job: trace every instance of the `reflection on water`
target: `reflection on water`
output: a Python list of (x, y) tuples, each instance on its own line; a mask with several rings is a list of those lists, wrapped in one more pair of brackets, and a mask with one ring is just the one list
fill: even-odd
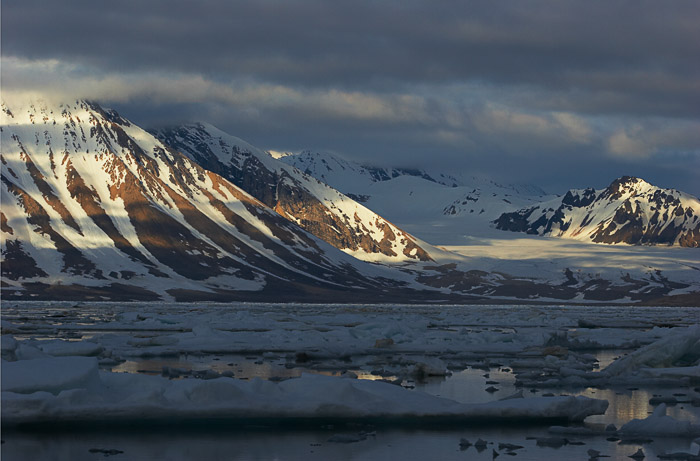
[[(504, 372), (499, 369), (492, 369), (488, 371), (470, 368), (462, 371), (455, 372), (450, 376), (443, 378), (435, 378), (416, 383), (416, 389), (427, 393), (444, 397), (464, 403), (485, 403), (513, 395), (518, 390), (515, 386), (515, 376), (509, 372)], [(485, 391), (489, 388), (494, 388), (499, 390)]]
[[(675, 393), (687, 394), (690, 390), (686, 388), (667, 388), (637, 389), (632, 390), (624, 389), (586, 389), (575, 394), (594, 398), (605, 399), (610, 403), (605, 415), (592, 416), (586, 419), (586, 423), (614, 424), (619, 427), (623, 424), (633, 419), (643, 419), (648, 417), (653, 411), (655, 407), (649, 404), (649, 400), (656, 395), (671, 396)], [(700, 408), (694, 407), (689, 403), (681, 403), (668, 406), (666, 414), (680, 420), (690, 421), (696, 424), (700, 423)]]
[[(484, 403), (501, 399), (522, 391), (524, 398), (542, 395), (580, 395), (593, 398), (608, 400), (609, 406), (606, 414), (588, 417), (586, 423), (590, 425), (601, 425), (614, 424), (618, 427), (633, 419), (644, 419), (652, 413), (655, 408), (648, 401), (655, 396), (671, 397), (675, 394), (687, 394), (691, 391), (686, 388), (618, 388), (600, 389), (596, 388), (576, 389), (559, 388), (551, 389), (539, 389), (519, 388), (515, 386), (515, 376), (509, 368), (493, 368), (486, 370), (479, 368), (468, 368), (444, 377), (403, 378), (402, 386), (464, 403)], [(379, 379), (394, 380), (398, 377), (390, 373), (374, 374), (366, 362), (373, 363), (371, 358), (351, 363), (328, 360), (310, 363), (297, 363), (293, 357), (270, 355), (265, 357), (234, 355), (183, 355), (176, 359), (146, 359), (130, 360), (110, 368), (116, 372), (161, 374), (164, 367), (190, 372), (210, 369), (218, 373), (242, 379), (256, 378), (278, 380), (299, 377), (303, 373), (311, 373), (338, 376), (346, 372), (354, 373), (360, 379)], [(690, 421), (700, 425), (700, 408), (694, 407), (688, 402), (667, 407), (667, 414), (677, 419)], [(618, 351), (601, 351), (595, 356), (602, 363), (622, 354)], [(685, 400), (681, 395), (678, 400)]]
[(229, 376), (244, 380), (256, 378), (278, 381), (284, 379), (299, 377), (304, 373), (311, 373), (329, 376), (339, 376), (348, 372), (354, 374), (358, 379), (379, 380), (394, 380), (398, 378), (390, 374), (376, 375), (371, 372), (347, 363), (342, 366), (334, 366), (330, 363), (313, 367), (300, 364), (281, 357), (260, 359), (256, 357), (248, 357), (236, 355), (199, 356), (183, 355), (177, 359), (150, 359), (128, 360), (117, 365), (103, 367), (114, 372), (137, 373), (156, 375), (164, 374), (165, 367), (171, 370), (169, 374), (171, 378), (177, 379), (190, 376), (193, 371), (211, 370), (223, 376)]

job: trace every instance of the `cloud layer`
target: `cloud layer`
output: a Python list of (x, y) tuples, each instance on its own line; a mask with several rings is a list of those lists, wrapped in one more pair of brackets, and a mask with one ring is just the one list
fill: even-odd
[(196, 1), (44, 2), (25, 0), (2, 5), (2, 72), (3, 96), (40, 92), (62, 98), (85, 97), (103, 101), (141, 124), (171, 123), (189, 119), (205, 119), (264, 148), (287, 151), (308, 148), (332, 150), (363, 161), (410, 166), (436, 165), (483, 173), (503, 181), (536, 181), (555, 191), (568, 187), (602, 186), (620, 174), (640, 175), (651, 181), (700, 194), (700, 32), (700, 4), (694, 1), (659, 2), (536, 0), (531, 2), (309, 1)]

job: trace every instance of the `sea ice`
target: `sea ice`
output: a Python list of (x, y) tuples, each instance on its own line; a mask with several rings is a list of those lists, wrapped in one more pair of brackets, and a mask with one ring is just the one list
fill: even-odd
[(85, 357), (57, 357), (55, 358), (44, 358), (29, 360), (23, 360), (12, 362), (2, 361), (2, 391), (3, 399), (7, 392), (26, 394), (41, 391), (52, 393), (57, 393), (64, 390), (89, 387), (99, 385), (98, 368), (97, 359)]
[(445, 418), (454, 420), (507, 419), (541, 419), (546, 418), (579, 421), (590, 415), (605, 413), (608, 401), (579, 397), (543, 397), (492, 402), (484, 404), (465, 404), (381, 382), (304, 374), (299, 378), (286, 380), (279, 383), (257, 379), (246, 381), (232, 378), (171, 380), (158, 376), (97, 372), (97, 359), (82, 357), (59, 357), (3, 363), (2, 424), (14, 424), (42, 421), (127, 421), (135, 419), (167, 420), (213, 418), (231, 420), (250, 418)]
[(675, 329), (668, 334), (663, 338), (611, 363), (603, 372), (610, 376), (618, 376), (629, 373), (643, 367), (656, 368), (672, 366), (676, 361), (685, 355), (692, 352), (700, 357), (700, 325), (685, 328), (685, 331), (678, 331)]
[(621, 427), (619, 433), (626, 435), (630, 435), (669, 436), (673, 437), (696, 436), (700, 434), (700, 426), (694, 425), (689, 421), (680, 421), (666, 415), (666, 405), (661, 403), (647, 419), (635, 419), (630, 421)]
[(51, 356), (94, 356), (99, 354), (103, 349), (100, 345), (89, 341), (75, 341), (53, 340), (38, 342), (38, 349)]

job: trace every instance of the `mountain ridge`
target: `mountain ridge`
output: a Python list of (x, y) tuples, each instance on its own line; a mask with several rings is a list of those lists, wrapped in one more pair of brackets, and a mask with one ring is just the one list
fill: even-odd
[(161, 128), (153, 132), (161, 141), (179, 150), (208, 169), (219, 173), (283, 216), (330, 244), (362, 260), (399, 262), (414, 260), (431, 261), (429, 245), (416, 239), (377, 214), (335, 189), (272, 157), (268, 153), (249, 144), (210, 125), (195, 123), (169, 128)]
[(561, 199), (555, 199), (527, 208), (501, 215), (494, 223), (498, 229), (533, 234), (589, 240), (595, 243), (645, 245), (675, 245), (687, 247), (700, 247), (700, 199), (674, 189), (665, 189), (654, 186), (639, 178), (624, 176), (614, 180), (608, 187), (598, 190), (592, 188), (568, 191)]
[(312, 289), (377, 288), (386, 285), (404, 285), (397, 276), (383, 278), (382, 269), (369, 267), (307, 233), (216, 173), (208, 171), (121, 117), (88, 101), (55, 107), (38, 104), (15, 109), (2, 105), (2, 185), (3, 287), (26, 291), (21, 281), (27, 279), (46, 285), (130, 283), (148, 291), (161, 287), (160, 294), (182, 287), (215, 291), (221, 287), (251, 292), (265, 290), (268, 285), (304, 286)]
[[(178, 142), (190, 155), (158, 139), (120, 115), (91, 102), (81, 101), (63, 105), (33, 104), (2, 106), (0, 129), (2, 133), (2, 167), (0, 225), (3, 299), (42, 300), (174, 300), (183, 301), (342, 302), (543, 303), (550, 302), (691, 303), (700, 288), (692, 254), (656, 252), (654, 258), (633, 253), (619, 255), (628, 262), (614, 263), (602, 273), (581, 257), (524, 260), (520, 241), (514, 247), (520, 252), (511, 257), (501, 241), (469, 237), (466, 246), (440, 249), (410, 236), (380, 215), (289, 165), (281, 165), (265, 152), (205, 125), (186, 129)], [(473, 213), (472, 200), (453, 214), (445, 215), (443, 206), (471, 189), (440, 184), (415, 175), (407, 174), (374, 183), (368, 204), (377, 204), (381, 197), (390, 208), (401, 200), (413, 223), (443, 232), (446, 220), (454, 224), (450, 232), (471, 221), (476, 228), (500, 208), (533, 203), (537, 197), (521, 198), (514, 190), (485, 183), (477, 200), (480, 206), (494, 206), (483, 214)], [(320, 222), (338, 235), (355, 232), (356, 249), (335, 247), (299, 226), (316, 218), (315, 213), (339, 220)], [(191, 158), (211, 150), (210, 169)], [(412, 253), (409, 240), (428, 253), (428, 259)], [(243, 180), (247, 191), (218, 172)], [(375, 242), (362, 247), (362, 238)], [(393, 198), (387, 191), (404, 194)], [(395, 236), (388, 240), (386, 228)], [(387, 253), (372, 251), (375, 246)]]
[(545, 192), (535, 186), (505, 186), (488, 179), (464, 174), (453, 174), (436, 171), (411, 171), (407, 173), (402, 169), (366, 167), (333, 154), (318, 152), (308, 152), (303, 154), (289, 155), (280, 160), (294, 165), (349, 196), (359, 200), (366, 206), (417, 237), (435, 245), (456, 244), (462, 241), (463, 235), (485, 236), (493, 234), (489, 224), (505, 212), (512, 211), (537, 203), (547, 196), (537, 195)]
[(335, 154), (310, 150), (304, 150), (298, 153), (289, 153), (281, 157), (280, 160), (340, 190), (349, 190), (354, 186), (366, 187), (368, 182), (357, 181), (353, 184), (343, 183), (341, 178), (336, 175), (337, 171), (348, 172), (356, 177), (363, 177), (372, 182), (379, 182), (388, 181), (403, 176), (410, 176), (424, 179), (431, 182), (449, 187), (471, 186), (489, 184), (497, 187), (506, 188), (522, 195), (544, 196), (549, 194), (534, 184), (516, 184), (502, 185), (492, 181), (474, 176), (455, 173), (449, 173), (435, 169), (424, 169), (412, 167), (383, 167), (347, 160)]

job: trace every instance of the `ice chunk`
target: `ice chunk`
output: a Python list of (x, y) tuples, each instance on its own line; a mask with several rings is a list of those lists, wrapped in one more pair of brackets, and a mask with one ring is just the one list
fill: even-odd
[(475, 442), (474, 446), (477, 448), (484, 448), (487, 446), (487, 442), (484, 440), (480, 438)]
[(690, 461), (697, 461), (700, 457), (700, 455), (696, 455), (691, 453), (685, 452), (673, 452), (675, 453), (659, 454), (658, 457), (659, 459), (664, 460), (669, 460)]
[[(207, 381), (193, 379), (171, 380), (163, 377), (103, 372), (97, 373), (97, 360), (81, 356), (3, 363), (3, 388), (2, 401), (3, 424), (16, 424), (35, 421), (128, 421), (132, 419), (176, 420), (210, 418), (234, 420), (242, 418), (306, 419), (349, 418), (427, 419), (444, 418), (457, 421), (555, 419), (580, 421), (588, 415), (605, 413), (608, 401), (579, 397), (565, 397), (516, 399), (482, 404), (465, 404), (380, 382), (364, 380), (351, 380), (328, 376), (306, 375), (277, 383), (257, 379), (249, 381), (227, 378), (220, 378)], [(57, 395), (42, 393), (23, 395), (14, 392), (64, 391)], [(37, 405), (37, 395), (44, 401)], [(5, 371), (6, 364), (15, 366)]]
[(666, 415), (666, 405), (661, 403), (647, 419), (635, 419), (622, 426), (619, 432), (626, 435), (628, 434), (658, 436), (669, 436), (674, 437), (691, 436), (700, 434), (700, 426), (694, 425), (689, 421), (680, 421)]
[(355, 434), (351, 435), (347, 434), (335, 434), (327, 440), (327, 442), (336, 443), (354, 443), (366, 440), (366, 435), (362, 434)]
[(99, 384), (98, 371), (98, 363), (96, 358), (80, 357), (61, 357), (57, 358), (45, 358), (30, 360), (22, 360), (14, 362), (2, 362), (2, 392), (28, 393), (43, 391), (51, 393), (57, 393), (64, 390), (94, 386)]
[(417, 377), (434, 376), (445, 376), (450, 374), (445, 363), (441, 360), (437, 358), (431, 358), (427, 357), (416, 364), (411, 372), (412, 375)]
[(679, 359), (694, 348), (697, 342), (700, 341), (700, 325), (689, 327), (684, 331), (674, 331), (663, 338), (611, 363), (603, 372), (611, 376), (618, 376), (643, 367), (657, 368), (662, 367), (670, 367)]
[(49, 357), (48, 355), (36, 347), (29, 344), (25, 341), (19, 342), (17, 347), (15, 351), (15, 358), (18, 360), (29, 360)]
[(18, 346), (18, 342), (10, 335), (2, 335), (0, 338), (0, 346), (2, 358), (4, 360), (16, 360), (15, 351)]
[(459, 445), (462, 450), (466, 449), (473, 445), (468, 439), (464, 438), (460, 438), (460, 440)]
[(640, 369), (640, 373), (645, 376), (655, 378), (668, 378), (672, 379), (687, 378), (694, 380), (700, 379), (700, 364), (695, 366), (684, 367), (654, 368), (644, 368)]
[(499, 450), (515, 451), (516, 450), (524, 448), (524, 446), (507, 443), (499, 443), (498, 446)]
[(519, 399), (524, 398), (523, 391), (522, 389), (521, 389), (516, 392), (512, 394), (507, 396), (500, 399), (498, 399), (502, 401), (514, 399)]
[(52, 356), (92, 356), (97, 355), (104, 349), (98, 344), (87, 341), (74, 341), (53, 340), (49, 341), (42, 341), (38, 344), (38, 348), (45, 353)]
[(4, 335), (0, 336), (0, 346), (3, 352), (6, 351), (14, 351), (16, 348), (18, 344), (16, 340), (10, 335)]

